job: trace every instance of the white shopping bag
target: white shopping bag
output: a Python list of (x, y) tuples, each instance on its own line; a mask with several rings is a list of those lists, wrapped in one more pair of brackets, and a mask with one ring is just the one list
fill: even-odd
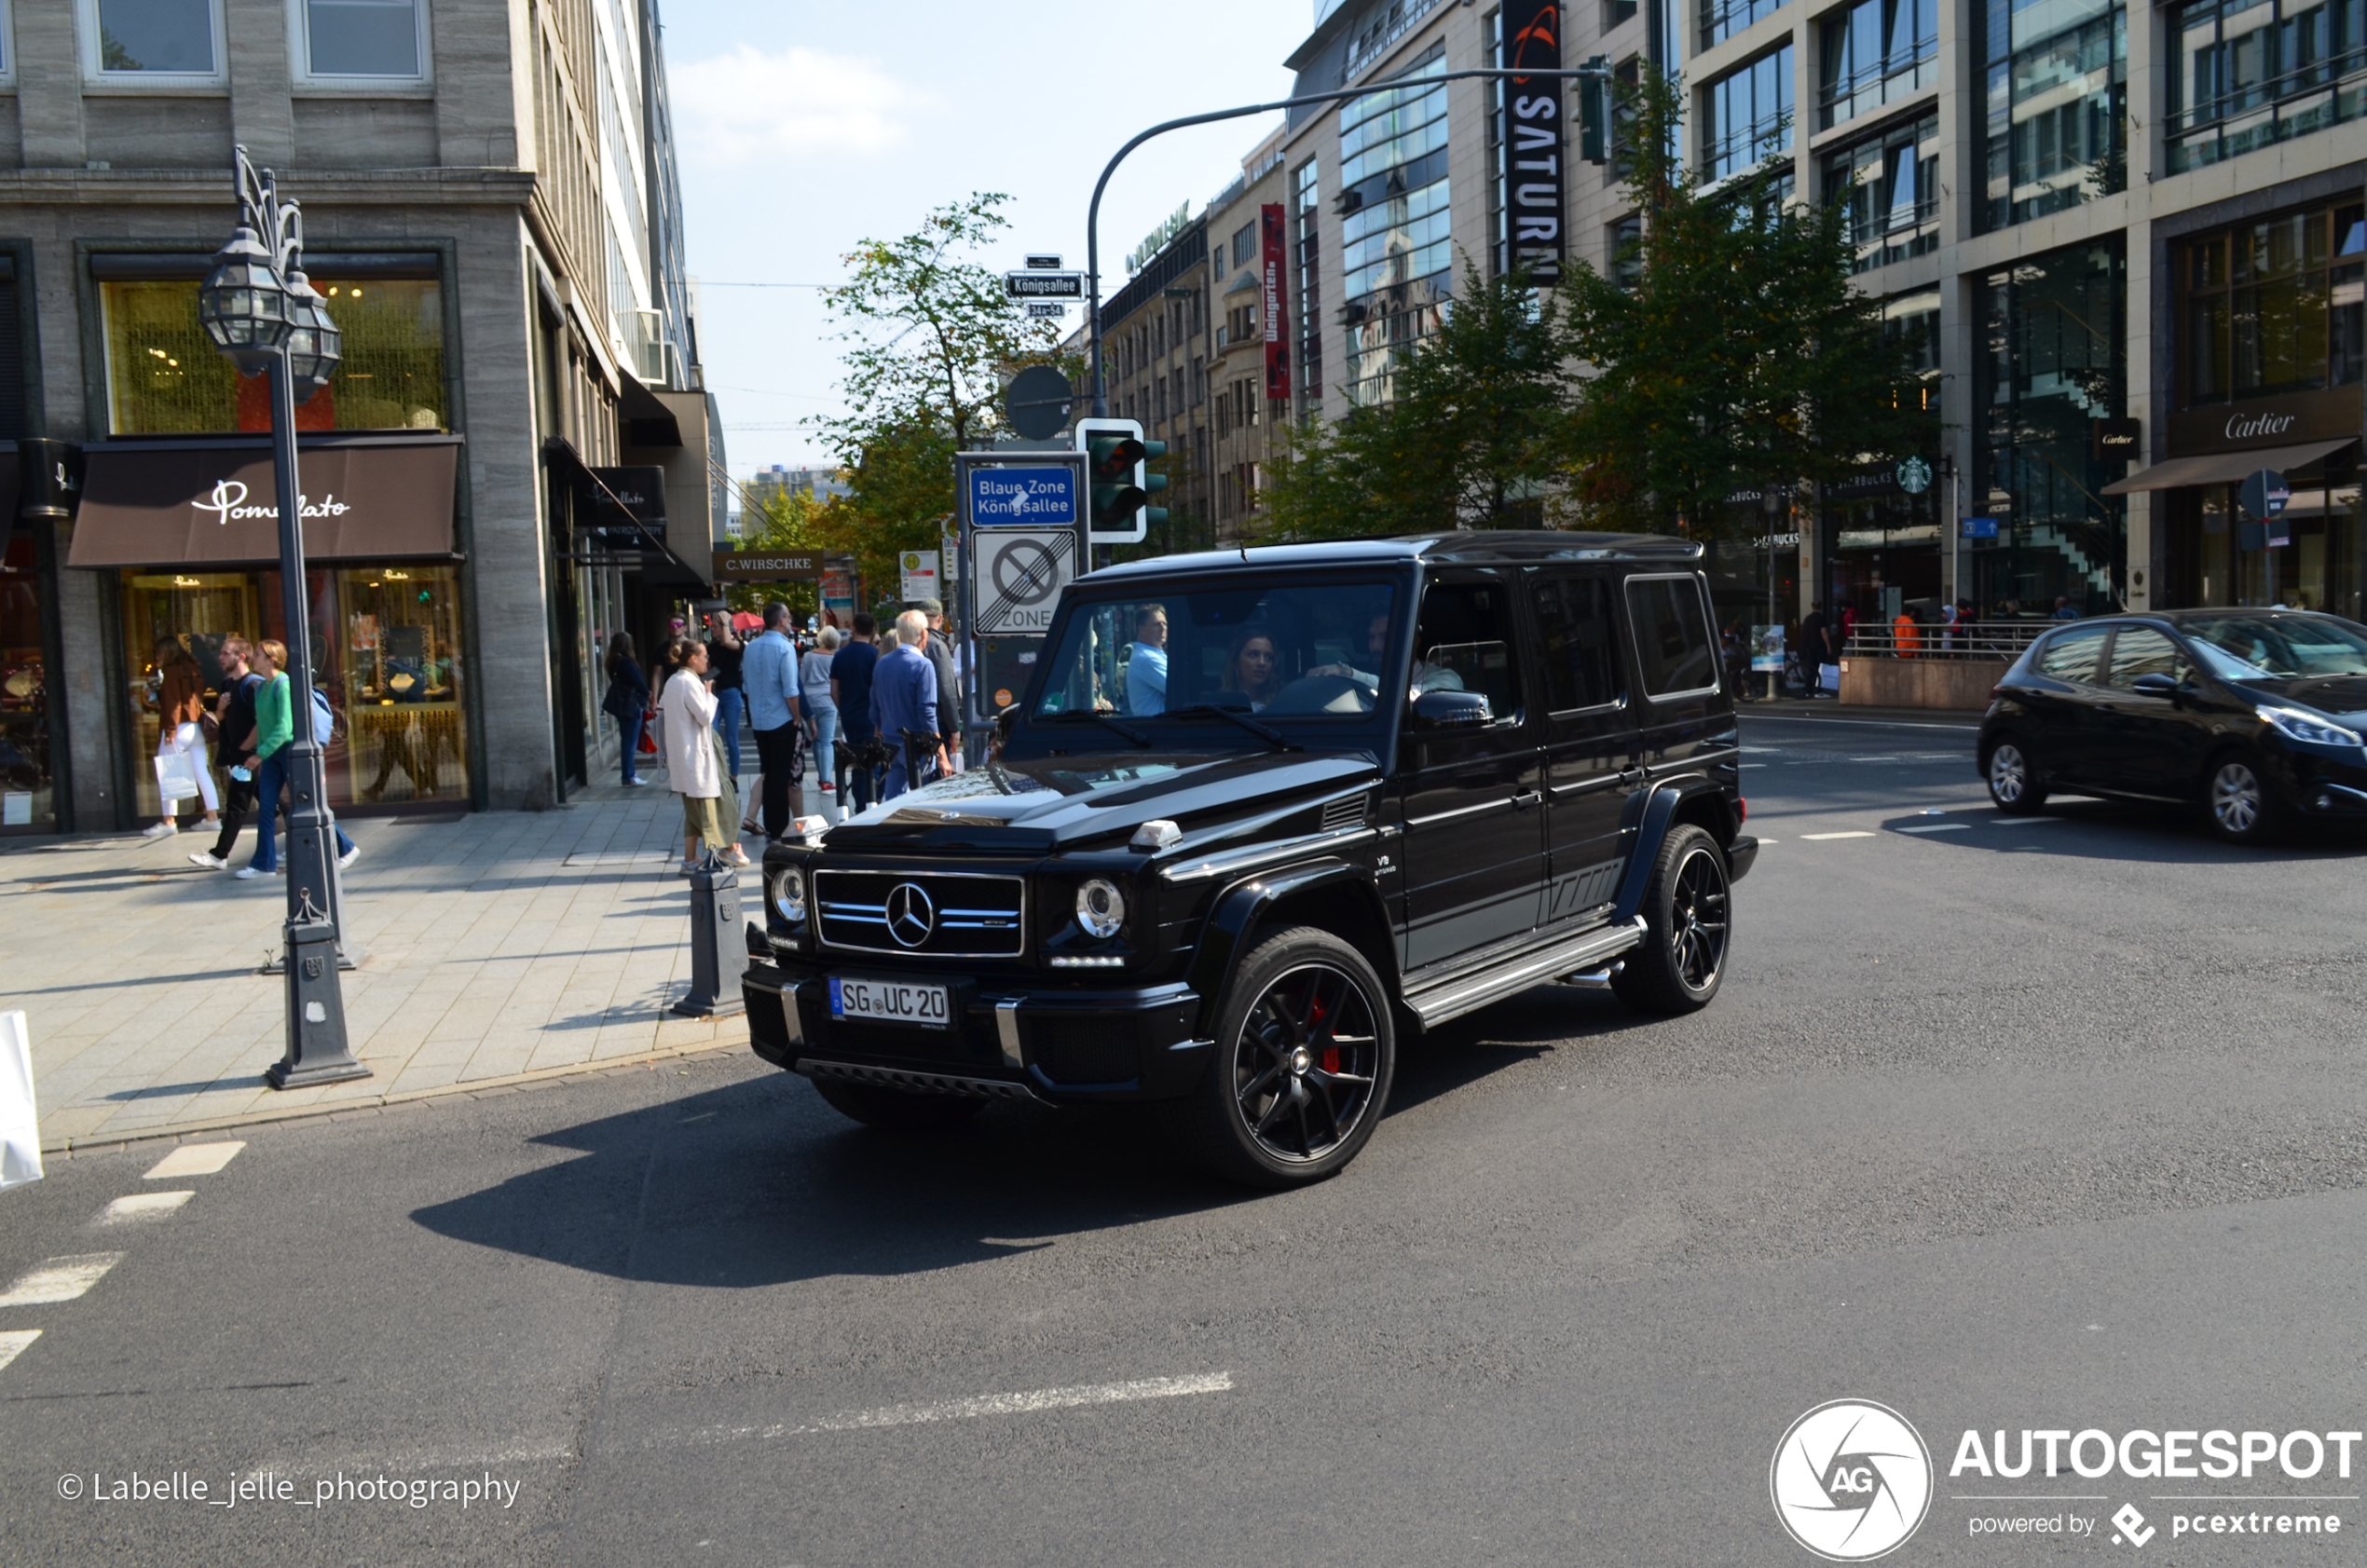
[(200, 792), (190, 757), (177, 748), (162, 753), (154, 759), (160, 801), (169, 802), (198, 797)]
[(19, 1011), (0, 1013), (0, 1190), (43, 1178), (40, 1141), (25, 1013)]
[(1835, 663), (1824, 663), (1819, 666), (1819, 675), (1820, 689), (1840, 691), (1841, 671), (1840, 665)]

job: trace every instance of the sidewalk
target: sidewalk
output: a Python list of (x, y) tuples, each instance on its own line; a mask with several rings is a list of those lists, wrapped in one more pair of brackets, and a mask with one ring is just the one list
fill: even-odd
[[(681, 807), (658, 772), (643, 789), (598, 785), (551, 812), (363, 819), (346, 823), (363, 852), (344, 879), (347, 933), (367, 954), (342, 980), (350, 1045), (374, 1076), (342, 1084), (275, 1093), (260, 1075), (283, 1054), (283, 980), (254, 972), (279, 949), (286, 884), (278, 877), (243, 881), (188, 864), (212, 839), (190, 831), (157, 842), (129, 836), (37, 841), (0, 855), (0, 1009), (27, 1012), (45, 1149), (62, 1149), (335, 1105), (364, 1106), (534, 1074), (746, 1043), (745, 1019), (679, 1019), (667, 1011), (689, 987), (688, 884), (679, 876)], [(241, 836), (234, 867), (252, 852), (253, 829)]]

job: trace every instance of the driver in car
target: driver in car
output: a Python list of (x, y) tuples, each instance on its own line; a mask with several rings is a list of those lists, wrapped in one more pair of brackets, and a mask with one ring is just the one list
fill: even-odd
[[(1462, 678), (1453, 670), (1432, 665), (1418, 656), (1412, 666), (1408, 698), (1431, 690), (1464, 690)], [(1386, 614), (1373, 617), (1368, 626), (1367, 644), (1368, 657), (1375, 671), (1385, 662), (1390, 619)], [(1329, 675), (1351, 679), (1362, 686), (1377, 690), (1379, 675), (1344, 662), (1316, 667), (1308, 672), (1309, 676)], [(1417, 637), (1426, 650), (1436, 641), (1417, 627)]]

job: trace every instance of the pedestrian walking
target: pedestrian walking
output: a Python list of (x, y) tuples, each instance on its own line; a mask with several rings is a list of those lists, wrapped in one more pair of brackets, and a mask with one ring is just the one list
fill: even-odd
[[(286, 757), (294, 735), (293, 686), (284, 670), (288, 650), (277, 640), (266, 640), (255, 648), (253, 668), (263, 680), (255, 694), (256, 735), (257, 842), (251, 863), (234, 875), (241, 880), (280, 871), (275, 820), (288, 778)], [(338, 867), (348, 867), (358, 858), (359, 849), (340, 825), (335, 830)]]
[(1813, 698), (1823, 694), (1822, 665), (1838, 661), (1832, 644), (1832, 632), (1821, 601), (1813, 601), (1811, 613), (1801, 621), (1796, 656), (1807, 687), (1807, 695)]
[(715, 723), (725, 740), (731, 777), (736, 782), (741, 772), (741, 731), (745, 712), (742, 666), (745, 646), (732, 629), (729, 611), (714, 617), (706, 648), (711, 689), (718, 703)]
[(876, 622), (867, 611), (853, 614), (851, 634), (832, 657), (829, 674), (829, 690), (839, 716), (842, 745), (850, 760), (847, 798), (841, 802), (843, 811), (857, 811), (868, 809), (877, 798), (876, 782), (871, 767), (861, 758), (876, 733), (870, 718), (874, 670), (882, 652), (873, 641)]
[(827, 625), (818, 632), (815, 647), (802, 655), (800, 663), (800, 702), (819, 787), (827, 805), (836, 804), (834, 759), (840, 715), (832, 690), (832, 667), (841, 641), (838, 631)]
[[(937, 673), (924, 653), (928, 634), (924, 614), (915, 609), (903, 612), (896, 620), (897, 648), (881, 657), (872, 675), (871, 716), (874, 729), (895, 748), (882, 798), (894, 799), (911, 787), (911, 753), (916, 740), (935, 740), (939, 734)], [(940, 743), (936, 759), (941, 770), (947, 761)]]
[(959, 665), (951, 638), (945, 634), (945, 615), (941, 602), (932, 597), (919, 600), (914, 606), (925, 618), (926, 635), (923, 650), (931, 663), (937, 678), (939, 748), (946, 756), (945, 770), (952, 773), (963, 770), (962, 716), (965, 710)]
[(2081, 612), (2073, 606), (2068, 595), (2058, 595), (2050, 619), (2060, 621), (2068, 621), (2081, 620)]
[(683, 798), (685, 842), (680, 873), (687, 876), (700, 864), (702, 845), (727, 865), (744, 867), (751, 863), (725, 824), (738, 819), (738, 801), (729, 790), (725, 776), (726, 754), (715, 723), (718, 700), (708, 687), (709, 659), (707, 647), (692, 638), (677, 638), (667, 652), (675, 670), (664, 688), (663, 705), (667, 717), (663, 729), (669, 788)]
[(747, 645), (742, 660), (742, 678), (749, 721), (755, 732), (760, 769), (762, 827), (768, 838), (778, 839), (787, 835), (793, 817), (792, 791), (801, 780), (799, 752), (800, 694), (796, 650), (787, 633), (792, 620), (787, 605), (774, 600), (764, 607), (764, 631)]
[(141, 836), (152, 839), (177, 834), (177, 803), (194, 795), (202, 800), (204, 823), (217, 825), (219, 802), (211, 770), (202, 721), (205, 716), (204, 676), (197, 661), (176, 637), (158, 638), (154, 650), (159, 718), (159, 741), (155, 761), (161, 817)]
[(625, 787), (639, 787), (643, 783), (637, 776), (637, 757), (650, 696), (650, 682), (636, 661), (633, 639), (621, 631), (611, 637), (606, 662), (609, 684), (602, 706), (616, 721), (620, 736), (621, 783)]
[(220, 832), (212, 849), (188, 855), (190, 863), (211, 870), (226, 869), (238, 836), (255, 806), (255, 696), (263, 681), (249, 666), (251, 645), (241, 636), (234, 634), (225, 638), (217, 656), (225, 682), (214, 712), (215, 757), (227, 775), (220, 809)]

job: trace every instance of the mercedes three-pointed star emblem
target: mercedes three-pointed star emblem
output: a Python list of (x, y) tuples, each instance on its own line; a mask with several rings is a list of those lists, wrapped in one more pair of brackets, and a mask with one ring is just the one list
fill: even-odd
[(886, 898), (884, 912), (890, 933), (898, 943), (908, 948), (918, 948), (926, 941), (934, 930), (936, 912), (927, 893), (916, 883), (903, 882), (892, 889)]

